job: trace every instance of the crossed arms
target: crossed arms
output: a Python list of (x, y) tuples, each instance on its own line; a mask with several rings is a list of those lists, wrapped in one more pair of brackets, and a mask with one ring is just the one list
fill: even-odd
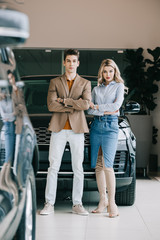
[[(72, 113), (76, 110), (79, 111), (86, 110), (89, 108), (91, 99), (91, 83), (88, 81), (86, 81), (86, 85), (85, 83), (83, 90), (82, 88), (82, 93), (80, 97), (79, 98), (79, 94), (78, 85), (77, 88), (77, 99), (69, 98), (65, 98), (59, 97), (59, 95), (63, 95), (62, 89), (57, 89), (55, 81), (51, 81), (48, 92), (47, 101), (47, 103), (49, 111), (54, 112), (61, 112)], [(74, 93), (74, 96), (76, 96), (76, 93)], [(61, 94), (58, 93), (61, 91)]]

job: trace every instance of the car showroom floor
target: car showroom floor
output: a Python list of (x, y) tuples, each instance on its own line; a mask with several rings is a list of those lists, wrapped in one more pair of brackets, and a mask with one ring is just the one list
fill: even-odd
[(55, 213), (47, 216), (43, 216), (39, 215), (39, 211), (43, 206), (44, 198), (43, 194), (38, 197), (36, 235), (36, 240), (75, 240), (129, 240), (160, 240), (160, 177), (154, 178), (137, 179), (136, 196), (136, 200), (134, 206), (124, 207), (119, 207), (120, 216), (112, 219), (107, 217), (107, 213), (97, 214), (92, 214), (91, 212), (97, 204), (96, 199), (98, 199), (98, 192), (84, 192), (83, 202), (86, 209), (90, 212), (89, 216), (83, 216), (72, 214), (71, 209), (72, 205), (69, 194), (65, 193), (59, 193), (57, 196), (57, 201), (55, 207)]

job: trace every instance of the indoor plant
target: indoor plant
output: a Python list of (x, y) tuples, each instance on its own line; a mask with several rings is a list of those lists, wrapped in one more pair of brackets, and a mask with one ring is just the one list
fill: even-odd
[(128, 64), (124, 71), (125, 84), (128, 88), (128, 95), (125, 100), (125, 102), (129, 100), (135, 101), (139, 103), (141, 107), (141, 109), (138, 116), (134, 115), (127, 115), (131, 123), (132, 128), (137, 140), (137, 168), (144, 168), (144, 175), (147, 168), (150, 156), (152, 141), (152, 116), (150, 115), (150, 111), (153, 111), (157, 105), (155, 101), (156, 98), (154, 94), (158, 92), (158, 87), (155, 81), (160, 81), (160, 47), (158, 47), (153, 50), (147, 48), (147, 52), (151, 55), (151, 58), (145, 59), (143, 55), (143, 48), (139, 48), (136, 50), (127, 49), (125, 53), (125, 57)]
[(153, 60), (151, 59), (144, 59), (143, 52), (143, 48), (139, 48), (136, 50), (132, 50), (130, 49), (126, 50), (125, 54), (125, 58), (128, 64), (124, 71), (124, 75), (126, 84), (129, 89), (128, 94), (126, 100), (133, 100), (138, 102), (141, 106), (141, 110), (138, 114), (149, 114), (151, 113), (149, 112), (154, 110), (156, 106), (154, 94), (158, 92), (158, 87), (155, 82), (160, 80), (160, 47), (158, 47), (153, 50), (149, 49), (147, 49), (148, 53), (152, 55)]

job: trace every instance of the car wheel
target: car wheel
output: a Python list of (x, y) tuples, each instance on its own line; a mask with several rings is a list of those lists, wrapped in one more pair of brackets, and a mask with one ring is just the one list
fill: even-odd
[(0, 190), (1, 199), (0, 212), (0, 222), (2, 222), (2, 221), (5, 217), (11, 210), (12, 208), (11, 198), (7, 192), (3, 191)]
[(16, 239), (21, 240), (26, 240), (30, 239), (31, 240), (35, 240), (36, 224), (36, 196), (35, 179), (33, 169), (32, 167), (27, 178), (26, 189), (26, 196), (25, 205), (21, 221), (16, 235)]
[(116, 195), (115, 200), (116, 198), (116, 203), (117, 205), (126, 206), (130, 206), (134, 204), (135, 200), (135, 196), (136, 182), (136, 175), (134, 172), (134, 175), (132, 179), (132, 182), (127, 189), (121, 192), (117, 192)]

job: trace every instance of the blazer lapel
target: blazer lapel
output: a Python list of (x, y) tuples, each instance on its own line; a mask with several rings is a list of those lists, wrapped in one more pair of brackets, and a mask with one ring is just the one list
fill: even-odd
[(61, 78), (62, 83), (64, 87), (66, 94), (67, 98), (69, 95), (69, 89), (67, 83), (66, 77), (64, 73)]
[(72, 86), (69, 94), (69, 97), (71, 97), (72, 93), (73, 93), (75, 88), (77, 88), (77, 85), (79, 81), (80, 77), (78, 74), (77, 74)]

